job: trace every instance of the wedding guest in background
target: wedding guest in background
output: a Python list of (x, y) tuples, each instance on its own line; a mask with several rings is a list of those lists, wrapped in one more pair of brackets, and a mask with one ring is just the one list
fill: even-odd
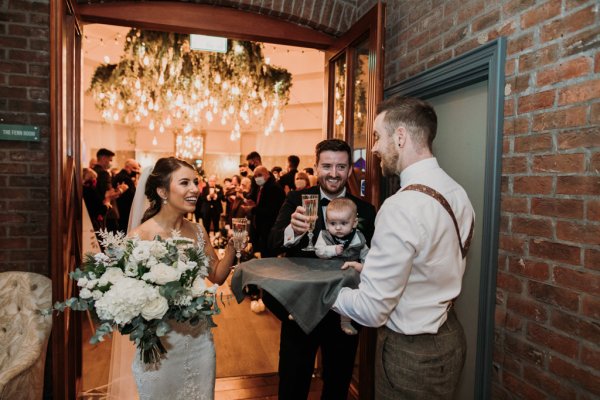
[(295, 184), (296, 190), (301, 190), (312, 186), (310, 182), (309, 177), (305, 172), (300, 171), (296, 173), (295, 180)]
[(271, 168), (271, 173), (277, 182), (280, 178), (281, 177), (282, 167), (276, 166), (275, 166)]
[[(269, 293), (263, 292), (263, 301), (267, 306), (281, 321), (279, 373), (279, 385), (278, 394), (280, 399), (306, 399), (309, 392), (317, 350), (321, 349), (323, 368), (323, 382), (322, 399), (346, 400), (354, 366), (354, 362), (359, 339), (359, 335), (347, 335), (340, 329), (340, 315), (331, 311), (323, 318), (310, 334), (305, 334), (296, 322), (288, 319), (288, 312)], [(319, 186), (289, 192), (269, 236), (269, 245), (274, 253), (284, 252), (288, 257), (316, 257), (315, 253), (300, 250), (308, 244), (308, 234), (309, 224), (301, 198), (302, 194), (318, 194), (321, 201), (315, 226), (315, 233), (325, 228), (323, 213), (325, 202), (340, 197), (347, 197), (356, 204), (362, 232), (369, 244), (374, 230), (375, 208), (370, 204), (346, 192), (346, 183), (351, 172), (352, 152), (350, 146), (345, 142), (335, 138), (318, 143), (316, 147), (316, 168)]]
[[(130, 211), (136, 189), (135, 184), (135, 180), (141, 169), (140, 164), (134, 159), (127, 159), (122, 170), (112, 178), (112, 186), (118, 191), (120, 195), (116, 200), (116, 205), (118, 208), (118, 229), (121, 231), (126, 232), (129, 220)], [(121, 188), (123, 184), (127, 185), (127, 189), (123, 191)]]
[(246, 163), (242, 163), (240, 164), (239, 165), (239, 174), (243, 179), (243, 177), (247, 177), (252, 175), (250, 171), (249, 172), (248, 164)]
[(279, 210), (285, 199), (285, 194), (282, 188), (275, 180), (267, 168), (263, 166), (259, 166), (254, 171), (254, 178), (257, 184), (260, 188), (257, 198), (256, 204), (253, 210), (252, 225), (254, 234), (252, 242), (255, 250), (261, 253), (261, 257), (271, 257), (277, 255), (271, 252), (267, 244), (270, 230), (276, 220)]
[(286, 194), (291, 190), (296, 190), (295, 183), (295, 176), (298, 171), (297, 169), (300, 162), (299, 156), (294, 155), (289, 155), (287, 161), (287, 172), (281, 176), (279, 183), (284, 190)]
[(251, 219), (252, 210), (256, 203), (249, 198), (251, 189), (252, 183), (251, 179), (247, 177), (243, 177), (240, 182), (240, 185), (236, 191), (236, 197), (232, 205), (231, 214), (232, 218), (244, 218)]
[(196, 203), (194, 213), (195, 221), (199, 223), (202, 219), (202, 212), (203, 198), (201, 194), (202, 194), (203, 190), (206, 185), (206, 181), (204, 179), (202, 170), (201, 170), (197, 172), (199, 173), (198, 183), (198, 189), (200, 194)]
[(202, 218), (205, 230), (208, 232), (218, 232), (220, 228), (219, 223), (221, 214), (223, 210), (222, 202), (224, 195), (222, 187), (216, 183), (217, 179), (216, 175), (210, 175), (207, 184), (204, 188), (200, 196), (202, 199)]
[(105, 216), (108, 209), (108, 201), (104, 198), (100, 198), (96, 190), (97, 178), (97, 174), (94, 170), (84, 167), (82, 175), (83, 186), (82, 189), (82, 196), (90, 218), (94, 232), (97, 232), (101, 229), (105, 229)]
[(97, 163), (93, 168), (97, 175), (96, 191), (99, 197), (103, 199), (108, 199), (110, 205), (104, 217), (104, 224), (106, 229), (112, 232), (117, 232), (119, 229), (119, 218), (118, 207), (116, 200), (120, 195), (123, 192), (128, 189), (128, 185), (122, 184), (115, 188), (112, 184), (111, 166), (115, 153), (105, 148), (101, 148), (96, 152)]
[(231, 183), (228, 189), (225, 189), (224, 196), (224, 200), (226, 205), (225, 209), (225, 213), (226, 217), (225, 218), (226, 224), (229, 224), (231, 227), (232, 210), (232, 206), (236, 198), (236, 194), (240, 185), (240, 181), (241, 179), (239, 175), (233, 175), (230, 179)]
[[(257, 151), (252, 151), (247, 155), (246, 160), (248, 164), (248, 167), (253, 174), (256, 167), (262, 165), (262, 160), (260, 155)], [(249, 198), (255, 202), (257, 198), (259, 187), (252, 176), (252, 187), (250, 193)]]
[(466, 264), (466, 255), (473, 233), (474, 211), (465, 190), (441, 168), (432, 153), (432, 143), (436, 135), (437, 119), (434, 109), (427, 102), (412, 98), (393, 97), (378, 105), (374, 126), (375, 143), (372, 152), (380, 158), (383, 176), (399, 175), (402, 187), (396, 194), (386, 199), (379, 212), (370, 251), (362, 268), (361, 279), (358, 289), (341, 288), (333, 309), (365, 326), (378, 327), (375, 374), (377, 399), (453, 399), (464, 363), (466, 350), (465, 333), (453, 310), (453, 301), (459, 296)]
[(312, 167), (308, 167), (303, 169), (303, 171), (308, 175), (310, 183), (310, 186), (313, 186), (317, 184), (317, 178), (314, 174), (314, 171)]

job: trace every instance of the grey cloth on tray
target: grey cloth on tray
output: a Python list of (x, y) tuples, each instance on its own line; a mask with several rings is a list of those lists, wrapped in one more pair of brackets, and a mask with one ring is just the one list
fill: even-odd
[(359, 273), (352, 268), (345, 270), (340, 269), (344, 262), (343, 260), (310, 258), (267, 258), (251, 260), (240, 265), (235, 270), (231, 280), (231, 288), (238, 302), (243, 301), (244, 297), (243, 289), (246, 285), (253, 284), (268, 292), (285, 307), (305, 333), (309, 334), (328, 312), (335, 301), (339, 290), (343, 287), (357, 288), (360, 280)]

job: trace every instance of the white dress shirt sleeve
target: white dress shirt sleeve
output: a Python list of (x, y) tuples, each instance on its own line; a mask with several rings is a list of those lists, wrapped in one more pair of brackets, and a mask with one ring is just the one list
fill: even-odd
[(386, 201), (382, 206), (376, 218), (376, 227), (369, 251), (361, 273), (361, 282), (358, 289), (342, 288), (332, 308), (339, 313), (351, 318), (360, 324), (371, 327), (379, 327), (385, 325), (390, 315), (397, 305), (409, 279), (413, 258), (422, 246), (425, 238), (425, 231), (419, 222), (390, 201)]
[(327, 259), (335, 257), (337, 255), (336, 250), (337, 245), (328, 245), (323, 237), (323, 231), (321, 231), (316, 242), (315, 247), (316, 248), (315, 253), (319, 258)]
[(297, 244), (301, 239), (304, 235), (305, 234), (302, 234), (297, 236), (296, 237), (290, 222), (290, 224), (285, 228), (284, 233), (284, 241), (283, 243), (284, 247), (291, 247)]

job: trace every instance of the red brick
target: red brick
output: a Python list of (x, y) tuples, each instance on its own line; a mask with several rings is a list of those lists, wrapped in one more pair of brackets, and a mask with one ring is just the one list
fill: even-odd
[(524, 320), (524, 319), (512, 313), (508, 313), (505, 322), (504, 326), (508, 332), (519, 332), (523, 330)]
[(506, 98), (504, 104), (504, 116), (506, 117), (515, 115), (514, 114), (515, 106), (515, 102), (513, 98)]
[(508, 373), (503, 373), (503, 385), (506, 389), (510, 391), (512, 395), (518, 398), (522, 398), (530, 400), (544, 400), (548, 397), (545, 394), (527, 382), (512, 374)]
[(9, 76), (9, 86), (15, 86), (32, 87), (49, 88), (49, 81), (47, 77), (37, 77), (14, 75)]
[(522, 96), (518, 98), (518, 113), (522, 114), (533, 111), (549, 108), (553, 106), (555, 97), (555, 90), (548, 90), (550, 91), (541, 92), (526, 96)]
[(524, 118), (513, 118), (505, 120), (504, 125), (504, 129), (503, 131), (505, 135), (511, 135), (529, 133), (529, 117)]
[(531, 240), (529, 244), (529, 251), (530, 255), (540, 258), (553, 261), (566, 263), (574, 265), (580, 265), (580, 251), (579, 247), (565, 244), (541, 240)]
[(549, 358), (549, 362), (548, 367), (549, 371), (569, 381), (573, 381), (589, 391), (596, 394), (600, 394), (600, 380), (597, 375), (585, 369), (579, 367), (575, 364), (566, 361), (556, 356), (551, 355)]
[(27, 47), (27, 39), (25, 38), (11, 37), (0, 37), (0, 45), (2, 48), (11, 49), (22, 49)]
[(520, 258), (514, 257), (510, 257), (509, 260), (509, 268), (508, 266), (510, 272), (516, 274), (540, 281), (547, 281), (549, 277), (549, 266), (547, 263)]
[(558, 57), (558, 45), (554, 44), (529, 53), (524, 54), (519, 57), (519, 71), (522, 72), (528, 71), (534, 69), (539, 69), (539, 68), (553, 63), (557, 61)]
[(556, 266), (553, 271), (553, 278), (556, 283), (566, 287), (576, 289), (591, 295), (600, 295), (600, 277), (588, 271), (579, 271), (568, 268)]
[(534, 25), (537, 25), (543, 22), (556, 16), (560, 13), (561, 6), (560, 2), (554, 1), (549, 1), (521, 15), (521, 28), (526, 29)]
[(551, 330), (530, 322), (527, 329), (527, 338), (531, 341), (565, 355), (571, 358), (576, 358), (578, 349), (578, 344), (577, 340), (561, 335)]
[(593, 221), (600, 221), (600, 200), (588, 200), (586, 203), (586, 216), (588, 220)]
[(465, 4), (464, 1), (457, 9), (458, 11), (456, 21), (457, 25), (462, 25), (463, 23), (471, 21), (475, 17), (479, 15), (483, 12), (484, 8), (484, 4), (480, 0), (475, 2), (469, 2)]
[(506, 307), (507, 309), (531, 320), (539, 322), (544, 322), (548, 320), (548, 314), (545, 305), (538, 302), (533, 299), (515, 294), (509, 294)]
[(585, 250), (584, 261), (584, 267), (588, 269), (599, 270), (600, 270), (600, 251), (592, 249), (587, 249)]
[(582, 346), (581, 361), (586, 365), (590, 366), (596, 370), (600, 370), (600, 351), (597, 350), (589, 346)]
[(553, 178), (550, 176), (517, 176), (514, 178), (513, 189), (514, 193), (531, 194), (550, 194), (552, 191), (552, 186)]
[(572, 199), (542, 198), (531, 198), (531, 210), (532, 214), (542, 215), (560, 218), (576, 218), (581, 219), (583, 216), (584, 204), (582, 200)]
[(27, 238), (9, 238), (0, 241), (0, 249), (17, 249), (26, 248), (27, 246)]
[(596, 99), (600, 97), (600, 80), (595, 80), (593, 81), (587, 81), (581, 84), (575, 85), (570, 86), (559, 91), (558, 105), (563, 105), (575, 103), (584, 102), (589, 100)]
[(505, 157), (502, 161), (502, 174), (512, 174), (523, 173), (527, 172), (527, 157)]
[(600, 26), (584, 30), (579, 33), (572, 35), (561, 41), (562, 51), (562, 57), (568, 57), (577, 54), (583, 53), (589, 50), (593, 51), (597, 49), (597, 39), (600, 32)]
[(536, 4), (536, 0), (511, 0), (504, 3), (502, 7), (503, 9), (503, 13), (506, 16), (511, 16), (519, 14), (532, 6)]
[(535, 156), (533, 159), (532, 172), (555, 172), (564, 173), (585, 172), (585, 155), (582, 153), (577, 153), (575, 154), (567, 154), (547, 155)]
[(589, 166), (587, 170), (587, 172), (589, 172), (593, 174), (597, 174), (600, 169), (600, 152), (593, 154), (590, 160)]
[(507, 85), (511, 90), (509, 94), (519, 94), (530, 90), (531, 86), (532, 80), (531, 74), (527, 73), (518, 75), (511, 79), (507, 79)]
[(507, 59), (505, 63), (505, 76), (509, 76), (513, 75), (515, 70), (516, 60), (514, 59)]
[[(9, 213), (0, 213), (0, 223), (25, 223), (27, 218), (26, 219), (26, 215), (12, 212), (7, 212)], [(1, 244), (0, 247), (2, 246)]]
[(582, 308), (582, 314), (596, 320), (600, 320), (600, 298), (594, 296), (586, 295), (583, 297)]
[(552, 136), (549, 134), (544, 134), (540, 135), (532, 135), (516, 137), (514, 141), (514, 153), (529, 153), (539, 151), (549, 151), (552, 147)]
[(591, 105), (591, 113), (590, 122), (596, 124), (600, 123), (600, 103), (596, 103)]
[(522, 293), (522, 288), (523, 286), (520, 280), (516, 277), (512, 275), (500, 272), (497, 275), (497, 288), (518, 294)]
[(500, 19), (500, 9), (496, 9), (474, 20), (471, 24), (471, 32), (478, 32), (491, 27), (495, 25)]
[(600, 127), (592, 127), (594, 128), (578, 129), (570, 131), (561, 132), (557, 137), (558, 149), (573, 149), (582, 148), (587, 149), (595, 147), (600, 147)]
[(535, 365), (540, 366), (544, 364), (545, 355), (544, 352), (534, 345), (527, 342), (514, 335), (505, 335), (505, 349), (507, 353), (507, 356), (511, 356), (515, 358), (527, 360)]
[(585, 56), (559, 63), (557, 66), (552, 66), (549, 68), (538, 72), (537, 77), (537, 81), (538, 87), (561, 82), (589, 74), (591, 70), (591, 60)]
[(533, 46), (534, 42), (534, 38), (533, 33), (529, 32), (516, 38), (511, 38), (508, 40), (507, 51), (507, 55), (512, 55), (516, 53), (519, 53)]
[(570, 33), (578, 31), (593, 23), (596, 15), (596, 12), (594, 6), (589, 7), (546, 24), (540, 29), (540, 38), (543, 43), (566, 35)]
[(594, 71), (595, 73), (599, 73), (600, 71), (600, 52), (597, 52), (594, 59)]
[(590, 244), (595, 245), (600, 245), (600, 225), (591, 223), (581, 224), (564, 221), (557, 221), (556, 234), (558, 239), (566, 241)]
[(564, 309), (574, 312), (578, 310), (579, 305), (580, 295), (573, 291), (563, 288), (533, 281), (528, 281), (528, 292), (532, 299)]
[(600, 177), (594, 176), (557, 176), (556, 193), (559, 194), (584, 195), (600, 195)]
[[(487, 36), (487, 40), (490, 41), (494, 40), (501, 36), (508, 37), (512, 37), (515, 32), (515, 21), (510, 21), (488, 32)], [(508, 75), (506, 72), (505, 70), (505, 74)]]
[(550, 393), (558, 399), (575, 399), (577, 396), (575, 389), (563, 384), (557, 380), (555, 376), (549, 374), (537, 368), (527, 365), (525, 365), (523, 369), (523, 379), (535, 387), (540, 388), (546, 392)]
[(520, 254), (522, 254), (524, 250), (524, 239), (513, 235), (500, 235), (499, 244), (499, 248), (504, 251)]
[(543, 131), (552, 129), (585, 126), (586, 124), (587, 107), (583, 106), (584, 107), (575, 107), (552, 112), (549, 111), (541, 114), (534, 115), (533, 120), (533, 125), (532, 130), (535, 132)]
[(600, 325), (595, 323), (595, 321), (586, 319), (580, 315), (573, 315), (556, 309), (552, 311), (551, 326), (564, 332), (570, 336), (578, 337), (591, 342), (595, 343), (600, 335)]
[(553, 234), (553, 229), (551, 220), (547, 219), (517, 217), (513, 217), (512, 222), (512, 232), (526, 234), (530, 236), (538, 236), (548, 238), (552, 238)]
[(523, 213), (528, 213), (528, 202), (527, 198), (521, 197), (501, 196), (501, 208), (502, 212)]
[(23, 63), (14, 62), (0, 61), (0, 73), (18, 73), (23, 74), (26, 72), (27, 64)]

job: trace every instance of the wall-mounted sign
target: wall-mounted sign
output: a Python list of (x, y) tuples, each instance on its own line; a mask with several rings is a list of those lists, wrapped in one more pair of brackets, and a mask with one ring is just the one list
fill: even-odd
[(0, 124), (0, 140), (25, 141), (40, 141), (40, 132), (39, 127), (30, 125), (20, 125)]
[(210, 36), (194, 34), (190, 34), (190, 48), (193, 50), (198, 50), (225, 53), (227, 52), (227, 38)]

